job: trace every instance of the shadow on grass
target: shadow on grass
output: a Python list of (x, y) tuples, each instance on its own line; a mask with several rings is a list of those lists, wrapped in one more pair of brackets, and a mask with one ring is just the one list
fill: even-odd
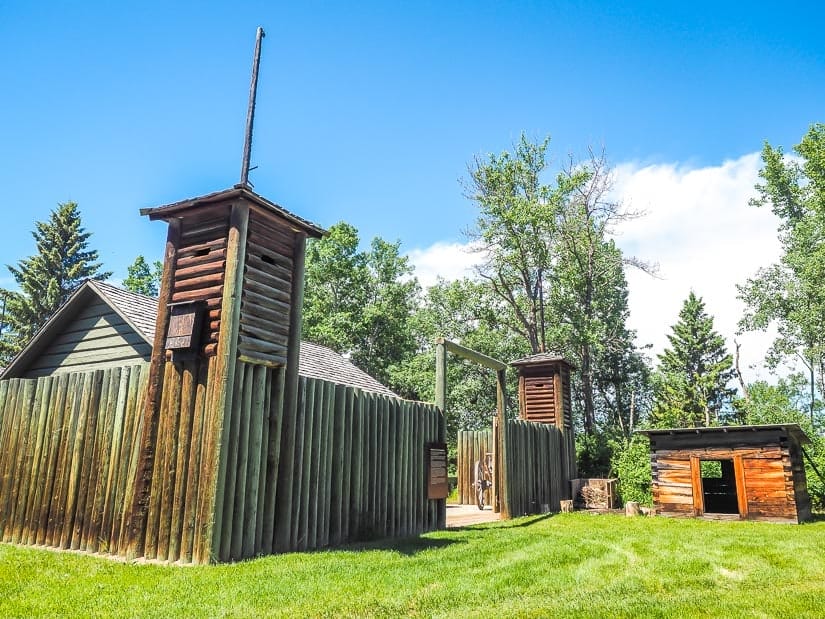
[(418, 537), (394, 538), (389, 538), (366, 542), (356, 543), (340, 547), (339, 550), (356, 551), (392, 551), (397, 552), (406, 556), (413, 556), (423, 551), (435, 549), (445, 548), (454, 544), (460, 544), (467, 543), (462, 540), (436, 538)]
[(474, 531), (501, 528), (521, 528), (530, 526), (558, 515), (557, 513), (545, 513), (528, 516), (515, 517), (509, 520), (498, 520), (451, 527), (445, 530), (458, 532), (463, 531)]

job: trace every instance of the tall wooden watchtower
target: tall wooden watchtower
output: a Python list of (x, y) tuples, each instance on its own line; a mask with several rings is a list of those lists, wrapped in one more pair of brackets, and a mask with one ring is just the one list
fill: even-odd
[(563, 448), (562, 463), (566, 480), (573, 479), (576, 475), (575, 445), (571, 403), (570, 384), (572, 365), (562, 356), (550, 353), (540, 353), (509, 363), (517, 368), (519, 379), (518, 385), (519, 417), (524, 420), (553, 425), (561, 431)]
[[(131, 554), (166, 560), (202, 561), (235, 559), (256, 554), (267, 536), (272, 541), (275, 506), (253, 498), (275, 495), (279, 474), (277, 453), (283, 432), (290, 432), (296, 401), (303, 293), (305, 240), (325, 233), (321, 228), (283, 209), (241, 184), (224, 191), (142, 211), (152, 220), (167, 221), (168, 230), (147, 396), (142, 425), (141, 451), (131, 505)], [(269, 454), (263, 461), (253, 461), (246, 447), (257, 437), (266, 437), (270, 446), (253, 452)], [(273, 408), (282, 414), (269, 414)]]

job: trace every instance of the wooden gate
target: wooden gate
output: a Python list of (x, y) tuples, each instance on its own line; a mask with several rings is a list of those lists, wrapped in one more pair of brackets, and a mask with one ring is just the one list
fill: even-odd
[[(468, 431), (458, 431), (457, 452), (458, 494), (460, 504), (469, 505), (476, 504), (477, 500), (475, 466), (478, 461), (485, 459), (487, 455), (494, 453), (493, 434), (492, 430)], [(488, 496), (489, 504), (495, 505), (491, 488)]]

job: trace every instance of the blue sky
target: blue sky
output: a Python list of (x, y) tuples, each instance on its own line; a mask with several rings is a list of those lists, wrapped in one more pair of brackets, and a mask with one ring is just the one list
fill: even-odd
[[(59, 201), (76, 200), (105, 264), (119, 280), (137, 253), (158, 257), (166, 231), (138, 216), (138, 208), (158, 205), (232, 186), (238, 179), (255, 27), (266, 29), (261, 72), (251, 178), (258, 192), (324, 227), (343, 219), (357, 226), (366, 240), (377, 234), (421, 253), (437, 243), (458, 243), (475, 214), (459, 183), (472, 156), (508, 148), (522, 131), (535, 138), (550, 134), (556, 159), (604, 145), (612, 162), (635, 171), (668, 165), (681, 172), (715, 167), (758, 151), (764, 140), (792, 147), (811, 123), (825, 120), (825, 46), (821, 32), (825, 11), (821, 3), (512, 2), (320, 3), (235, 2), (231, 3), (31, 3), (0, 0), (0, 82), (3, 86), (0, 145), (4, 225), (0, 264), (11, 264), (35, 251), (29, 232)], [(658, 260), (637, 238), (631, 248), (647, 259)]]

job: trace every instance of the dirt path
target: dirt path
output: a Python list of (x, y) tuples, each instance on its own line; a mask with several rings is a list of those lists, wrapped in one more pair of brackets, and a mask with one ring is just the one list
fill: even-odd
[(459, 527), (487, 522), (491, 522), (499, 520), (499, 514), (493, 512), (491, 507), (485, 506), (485, 510), (479, 510), (477, 506), (473, 505), (463, 505), (447, 504), (446, 509), (446, 524), (448, 528)]

